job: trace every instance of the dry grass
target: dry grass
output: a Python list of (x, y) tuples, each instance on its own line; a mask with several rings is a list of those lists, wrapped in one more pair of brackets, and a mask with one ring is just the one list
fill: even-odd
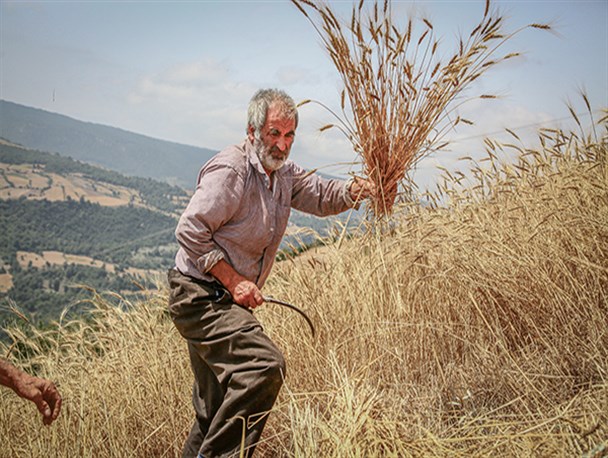
[(10, 352), (30, 355), (25, 366), (28, 371), (41, 373), (57, 381), (65, 402), (60, 419), (52, 427), (43, 429), (34, 407), (5, 390), (0, 392), (3, 408), (0, 414), (0, 457), (31, 456), (81, 457), (92, 456), (114, 457), (137, 456), (174, 456), (190, 421), (188, 407), (190, 370), (183, 355), (183, 344), (174, 333), (172, 325), (164, 315), (160, 299), (152, 297), (148, 302), (139, 304), (133, 314), (109, 305), (102, 296), (93, 299), (96, 309), (91, 320), (62, 322), (55, 331), (12, 329), (11, 334), (16, 343)]
[[(371, 179), (378, 191), (372, 202), (373, 213), (380, 218), (391, 213), (401, 184), (408, 195), (413, 185), (407, 174), (424, 156), (447, 147), (446, 132), (461, 123), (473, 124), (457, 115), (457, 108), (466, 102), (464, 98), (472, 83), (498, 64), (519, 55), (515, 53), (499, 54), (503, 45), (518, 33), (527, 28), (550, 29), (548, 25), (532, 24), (511, 32), (505, 32), (505, 19), (486, 2), (485, 10), (479, 24), (465, 37), (461, 38), (453, 53), (442, 59), (441, 44), (430, 21), (424, 18), (416, 22), (410, 18), (405, 26), (393, 17), (390, 1), (373, 2), (373, 8), (365, 14), (363, 0), (353, 7), (349, 23), (338, 19), (328, 4), (318, 1), (292, 0), (296, 7), (308, 18), (318, 33), (344, 85), (341, 97), (342, 116), (335, 115), (339, 123), (325, 126), (320, 130), (337, 127), (345, 133), (363, 162), (363, 173)], [(480, 94), (474, 98), (488, 99), (497, 97), (491, 94)]]
[[(307, 309), (316, 324), (318, 336), (313, 342), (299, 316), (269, 304), (256, 313), (289, 361), (287, 381), (265, 432), (258, 456), (275, 457), (540, 456), (607, 456), (608, 413), (608, 175), (606, 132), (598, 140), (544, 129), (543, 151), (521, 150), (521, 162), (505, 166), (496, 159), (501, 146), (490, 141), (490, 159), (476, 171), (476, 181), (465, 187), (449, 177), (434, 206), (424, 208), (411, 205), (398, 208), (391, 233), (368, 235), (325, 248), (321, 255), (279, 263), (266, 292)], [(56, 379), (66, 399), (62, 416), (52, 428), (42, 428), (33, 406), (5, 390), (0, 390), (0, 457), (26, 456), (175, 457), (180, 449), (192, 419), (189, 394), (191, 379), (186, 349), (163, 310), (165, 299), (161, 294), (126, 311), (108, 306), (101, 296), (94, 299), (97, 308), (92, 320), (62, 323), (57, 330), (11, 330), (15, 345), (2, 351), (28, 370)]]
[(285, 446), (302, 447), (296, 456), (580, 456), (608, 439), (608, 173), (606, 136), (597, 141), (545, 130), (545, 150), (537, 151), (522, 150), (521, 160), (513, 166), (501, 165), (492, 151), (485, 168), (476, 169), (477, 182), (464, 189), (448, 176), (444, 190), (449, 206), (433, 208), (406, 207), (391, 236), (372, 236), (364, 243), (350, 244), (305, 266), (284, 264), (275, 279), (276, 296), (298, 304), (310, 304), (320, 336), (314, 347), (289, 316), (271, 322), (279, 328), (273, 332), (286, 339), (280, 346), (294, 350), (287, 360), (298, 366), (287, 381), (293, 393), (303, 393), (288, 400), (278, 424), (293, 424)]

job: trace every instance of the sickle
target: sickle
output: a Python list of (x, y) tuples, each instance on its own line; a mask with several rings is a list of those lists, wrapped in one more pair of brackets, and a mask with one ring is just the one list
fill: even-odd
[(269, 296), (264, 296), (263, 298), (264, 302), (276, 304), (283, 306), (295, 311), (301, 315), (305, 319), (311, 330), (312, 336), (314, 339), (315, 335), (315, 329), (313, 324), (311, 320), (304, 311), (297, 307), (289, 303), (279, 300), (273, 298)]

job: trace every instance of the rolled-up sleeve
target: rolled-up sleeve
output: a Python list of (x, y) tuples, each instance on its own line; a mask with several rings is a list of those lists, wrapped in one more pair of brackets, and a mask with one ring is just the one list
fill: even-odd
[(226, 257), (226, 255), (213, 239), (213, 235), (217, 229), (223, 226), (237, 211), (244, 185), (244, 179), (236, 170), (228, 165), (218, 164), (209, 164), (200, 176), (196, 190), (178, 223), (175, 233), (176, 239), (192, 262), (196, 265), (201, 274), (206, 274), (217, 262)]
[(294, 208), (301, 211), (319, 216), (327, 216), (337, 214), (355, 206), (350, 196), (349, 189), (350, 185), (349, 181), (323, 179), (318, 175), (308, 172), (293, 163), (293, 189), (291, 205)]

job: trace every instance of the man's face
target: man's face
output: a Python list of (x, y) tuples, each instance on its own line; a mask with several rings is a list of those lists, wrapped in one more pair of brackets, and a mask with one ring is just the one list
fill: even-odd
[(261, 163), (268, 174), (282, 167), (289, 156), (291, 147), (295, 138), (295, 134), (296, 124), (295, 119), (286, 118), (279, 108), (272, 106), (268, 110), (266, 121), (261, 130), (260, 140), (253, 138), (253, 143), (257, 150)]

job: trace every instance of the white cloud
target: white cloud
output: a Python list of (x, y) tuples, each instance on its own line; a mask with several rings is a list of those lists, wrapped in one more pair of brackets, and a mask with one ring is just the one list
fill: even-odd
[(285, 66), (278, 69), (276, 73), (276, 77), (281, 85), (289, 86), (297, 84), (314, 84), (319, 82), (319, 78), (314, 72), (299, 66)]
[[(452, 141), (446, 149), (426, 158), (420, 162), (419, 166), (415, 173), (415, 181), (423, 188), (433, 188), (442, 172), (439, 167), (445, 168), (452, 172), (458, 169), (466, 174), (471, 165), (470, 161), (460, 159), (466, 156), (478, 161), (486, 157), (484, 138), (488, 138), (505, 143), (517, 144), (526, 148), (534, 148), (538, 146), (538, 129), (542, 127), (555, 127), (555, 118), (543, 111), (533, 111), (522, 105), (500, 101), (486, 101), (480, 100), (472, 102), (461, 111), (460, 115), (475, 122), (474, 126), (458, 125), (455, 132), (448, 133), (446, 140)], [(507, 148), (502, 156), (502, 160), (513, 160), (514, 150)], [(519, 141), (506, 131), (507, 128), (515, 133), (520, 139)]]
[(194, 101), (199, 101), (203, 99), (214, 99), (221, 94), (217, 94), (217, 90), (228, 89), (231, 84), (230, 75), (230, 68), (228, 64), (211, 59), (204, 60), (182, 64), (171, 68), (162, 73), (142, 78), (130, 96), (130, 100), (138, 102), (154, 99), (165, 101), (184, 98)]
[(140, 81), (137, 90), (133, 93), (129, 94), (129, 101), (136, 103), (141, 103), (152, 100), (161, 101), (180, 99), (190, 99), (195, 95), (192, 87), (185, 85), (174, 84), (166, 81), (153, 80), (152, 78), (146, 77)]
[(175, 67), (169, 70), (166, 75), (167, 80), (177, 84), (192, 84), (196, 85), (213, 84), (226, 80), (230, 74), (230, 67), (228, 63), (224, 62), (219, 62), (213, 59), (205, 59), (200, 61), (183, 64)]
[(241, 140), (245, 131), (244, 125), (247, 102), (255, 90), (252, 85), (235, 80), (231, 74), (228, 63), (209, 59), (203, 60), (182, 64), (168, 69), (161, 73), (141, 78), (128, 96), (128, 101), (138, 112), (141, 118), (138, 122), (148, 130), (152, 126), (155, 133), (162, 138), (214, 149), (218, 149)]

